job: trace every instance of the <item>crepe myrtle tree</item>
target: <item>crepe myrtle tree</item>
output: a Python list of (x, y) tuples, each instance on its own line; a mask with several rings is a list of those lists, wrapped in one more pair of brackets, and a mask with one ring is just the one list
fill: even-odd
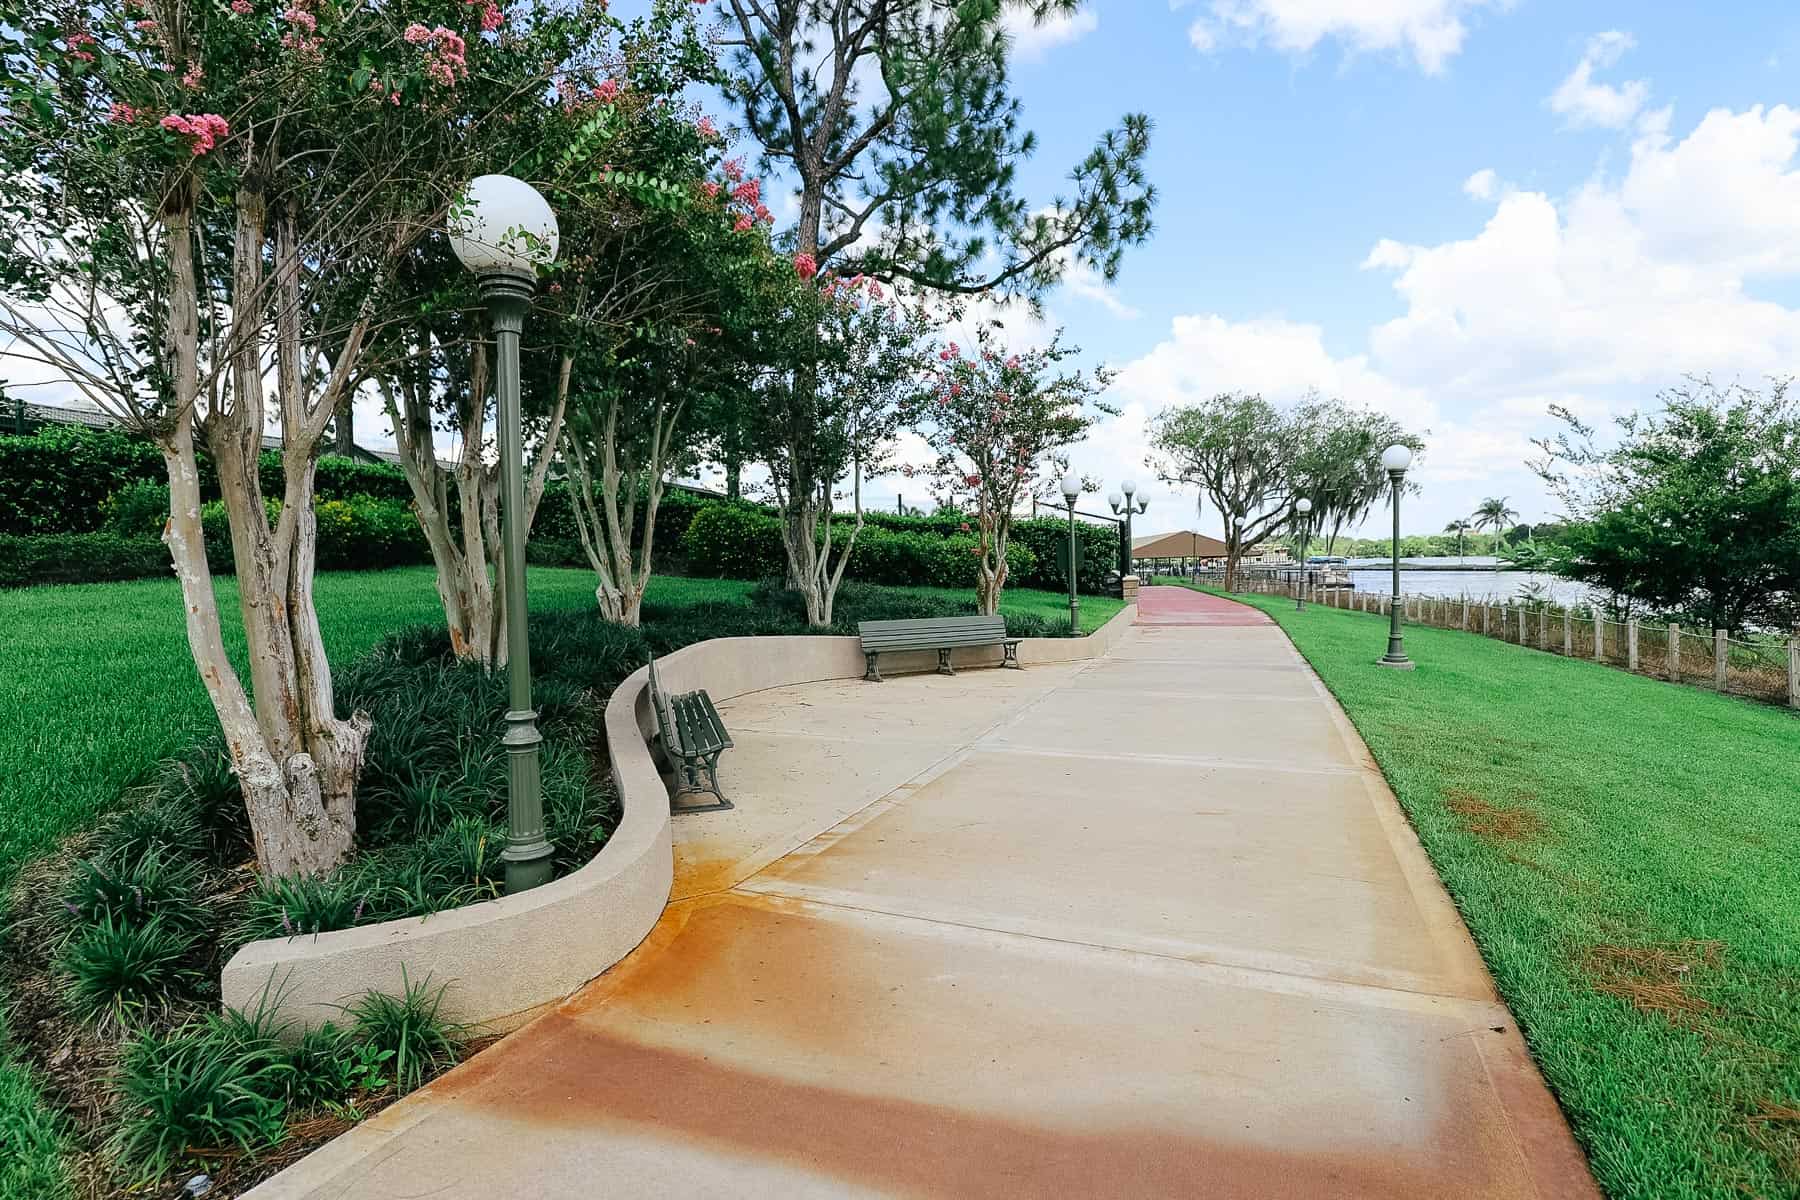
[[(779, 339), (764, 343), (772, 368), (765, 375), (749, 415), (750, 437), (769, 473), (768, 487), (779, 511), (790, 584), (802, 594), (810, 626), (825, 627), (833, 621), (835, 598), (863, 527), (862, 483), (892, 470), (895, 442), (905, 408), (919, 387), (929, 359), (928, 320), (920, 307), (897, 304), (880, 283), (864, 275), (844, 276), (819, 272), (809, 256), (793, 257), (790, 277), (771, 292), (782, 297)], [(842, 501), (850, 504), (851, 526), (841, 537), (833, 524)]]
[[(422, 236), (441, 226), (450, 189), (474, 172), (476, 149), (501, 115), (464, 91), (471, 75), (510, 68), (498, 49), (513, 18), (494, 4), (406, 2), (346, 8), (299, 0), (281, 10), (253, 1), (146, 0), (135, 6), (75, 4), (52, 9), (26, 0), (0, 0), (0, 79), (8, 114), (0, 130), (0, 306), (9, 354), (56, 372), (81, 396), (158, 446), (166, 465), (172, 502), (164, 534), (180, 588), (191, 654), (220, 724), (243, 793), (260, 869), (269, 875), (318, 874), (342, 862), (355, 837), (355, 791), (371, 722), (363, 713), (339, 714), (313, 599), (315, 458), (382, 319), (396, 308), (395, 273)], [(201, 526), (200, 446), (210, 454), (228, 518), (249, 680), (230, 661)], [(268, 494), (257, 469), (264, 434), (279, 434), (284, 484)], [(542, 85), (540, 62), (515, 87), (525, 95)]]
[(940, 503), (971, 513), (976, 518), (976, 586), (979, 611), (995, 615), (1007, 574), (1006, 553), (1016, 510), (1032, 493), (1036, 479), (1055, 464), (1065, 462), (1061, 452), (1082, 440), (1103, 415), (1116, 415), (1118, 410), (1098, 399), (1112, 377), (1103, 367), (1089, 372), (1060, 366), (1080, 351), (1062, 343), (1060, 330), (1047, 346), (1019, 352), (1004, 351), (991, 323), (976, 329), (975, 345), (967, 350), (954, 341), (937, 353), (928, 388), (914, 402), (906, 415), (937, 456), (929, 465), (906, 472), (928, 478)]
[[(693, 249), (668, 245), (667, 228), (679, 218), (721, 140), (709, 121), (679, 100), (685, 87), (714, 78), (688, 2), (658, 0), (650, 15), (622, 25), (597, 9), (532, 26), (533, 41), (509, 40), (508, 48), (557, 65), (554, 88), (515, 98), (488, 159), (536, 183), (558, 212), (563, 254), (547, 268), (521, 361), (528, 440), (523, 526), (530, 531), (564, 433), (575, 381), (617, 341), (684, 304), (676, 280)], [(392, 424), (419, 521), (430, 548), (452, 646), (459, 658), (498, 668), (506, 661), (505, 591), (488, 329), (472, 280), (436, 238), (418, 248), (410, 264), (419, 298), (412, 321), (392, 326), (375, 379)], [(438, 461), (436, 434), (453, 435), (454, 460)]]

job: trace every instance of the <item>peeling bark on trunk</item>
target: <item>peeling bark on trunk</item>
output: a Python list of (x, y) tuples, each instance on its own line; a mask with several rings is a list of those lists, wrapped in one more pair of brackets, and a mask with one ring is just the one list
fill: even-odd
[[(384, 403), (394, 429), (401, 465), (413, 497), (415, 514), (433, 557), (435, 584), (456, 658), (496, 670), (507, 665), (503, 557), (501, 553), (499, 468), (484, 461), (490, 379), (485, 334), (477, 327), (473, 334), (469, 388), (454, 416), (462, 450), (454, 467), (438, 463), (432, 439), (435, 410), (429, 366), (432, 349), (429, 333), (418, 331), (412, 360), (392, 378), (379, 380)], [(546, 433), (526, 481), (525, 531), (529, 532), (546, 485), (549, 467), (562, 429), (569, 384), (569, 360), (565, 357)]]
[[(170, 514), (164, 532), (183, 597), (190, 650), (224, 735), (246, 806), (259, 868), (266, 876), (315, 875), (335, 869), (351, 850), (355, 832), (354, 794), (371, 724), (366, 713), (339, 720), (312, 595), (317, 530), (312, 511), (316, 451), (344, 390), (368, 324), (366, 312), (352, 327), (320, 397), (309, 396), (302, 364), (301, 256), (296, 214), (248, 190), (238, 195), (233, 287), (230, 403), (211, 397), (207, 436), (229, 521), (252, 688), (248, 695), (225, 652), (201, 522), (194, 419), (199, 402), (199, 288), (192, 223), (199, 188), (191, 178), (173, 193), (161, 217), (169, 235), (170, 311), (166, 349), (172, 372), (174, 421), (156, 436), (170, 481)], [(259, 337), (271, 308), (286, 480), (279, 516), (271, 522), (257, 468), (265, 409)], [(264, 276), (265, 255), (274, 263), (272, 276)], [(272, 256), (268, 226), (274, 224)]]
[[(663, 395), (646, 404), (636, 419), (649, 423), (647, 429), (628, 429), (633, 416), (621, 409), (634, 401), (614, 392), (595, 400), (579, 433), (572, 428), (564, 439), (572, 509), (580, 541), (597, 580), (595, 592), (598, 607), (606, 620), (634, 627), (640, 624), (641, 602), (651, 575), (656, 519), (665, 488), (685, 401)], [(573, 362), (565, 356), (562, 369), (565, 384)], [(640, 492), (644, 500), (641, 515), (638, 508)]]
[(784, 508), (782, 530), (791, 584), (803, 596), (809, 625), (816, 628), (831, 626), (834, 619), (835, 599), (865, 521), (861, 495), (862, 467), (858, 463), (853, 470), (854, 523), (842, 549), (833, 555), (831, 483), (820, 484), (795, 505), (793, 496)]

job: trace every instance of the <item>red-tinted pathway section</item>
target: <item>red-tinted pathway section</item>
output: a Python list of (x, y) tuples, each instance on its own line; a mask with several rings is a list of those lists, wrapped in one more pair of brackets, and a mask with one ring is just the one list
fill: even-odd
[(1138, 625), (1214, 626), (1254, 626), (1271, 624), (1270, 618), (1260, 611), (1243, 604), (1177, 586), (1142, 587), (1138, 594)]

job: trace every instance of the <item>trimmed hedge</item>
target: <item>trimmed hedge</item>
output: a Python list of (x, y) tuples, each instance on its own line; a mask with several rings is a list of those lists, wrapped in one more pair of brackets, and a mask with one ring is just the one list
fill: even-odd
[[(33, 437), (0, 436), (0, 533), (26, 535), (92, 532), (106, 526), (108, 498), (140, 481), (166, 482), (166, 469), (159, 451), (149, 442), (118, 429), (47, 425)], [(316, 493), (320, 500), (348, 500), (359, 495), (406, 504), (412, 496), (399, 467), (327, 455), (316, 464)], [(280, 453), (264, 450), (259, 457), (259, 472), (266, 494), (280, 495), (286, 477)], [(203, 499), (217, 499), (220, 490), (209, 457), (199, 456)]]
[[(100, 582), (167, 575), (171, 571), (170, 553), (160, 540), (161, 519), (156, 519), (154, 532), (133, 529), (147, 519), (147, 511), (134, 502), (120, 514), (118, 529), (89, 533), (24, 536), (0, 534), (0, 586), (11, 587), (61, 583)], [(429, 549), (410, 508), (392, 501), (357, 497), (346, 500), (324, 500), (314, 505), (318, 531), (317, 566), (329, 570), (365, 570), (429, 562)], [(225, 575), (233, 572), (228, 518), (222, 501), (206, 502), (201, 515), (209, 562), (215, 574)], [(270, 502), (271, 520), (279, 513), (278, 506)]]
[(113, 581), (166, 575), (173, 572), (168, 552), (162, 543), (154, 538), (124, 537), (105, 532), (35, 536), (18, 536), (0, 532), (0, 587), (21, 587), (29, 585)]
[[(950, 523), (952, 533), (942, 534), (926, 529), (899, 532), (877, 525), (866, 525), (857, 541), (845, 578), (865, 583), (963, 588), (974, 586), (978, 541), (975, 534), (960, 532), (958, 518)], [(696, 512), (683, 538), (682, 549), (692, 574), (739, 579), (768, 579), (785, 577), (787, 566), (779, 519), (766, 509), (746, 504), (711, 504)], [(1038, 569), (1037, 557), (1023, 541), (1012, 541), (1008, 548), (1009, 578), (1022, 586)], [(850, 534), (850, 522), (834, 522), (833, 541), (840, 547)]]

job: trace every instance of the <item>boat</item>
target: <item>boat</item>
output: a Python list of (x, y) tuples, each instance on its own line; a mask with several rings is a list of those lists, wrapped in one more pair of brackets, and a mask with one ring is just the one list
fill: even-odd
[(1310, 556), (1306, 561), (1307, 569), (1312, 575), (1312, 586), (1317, 589), (1338, 589), (1353, 588), (1354, 584), (1347, 569), (1348, 559), (1341, 556)]

